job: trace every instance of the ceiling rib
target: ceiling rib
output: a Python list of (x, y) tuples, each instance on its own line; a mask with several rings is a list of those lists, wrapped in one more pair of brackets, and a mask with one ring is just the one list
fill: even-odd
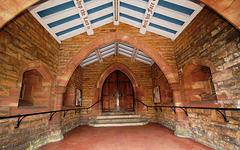
[(119, 25), (119, 12), (120, 4), (120, 0), (113, 0), (113, 19), (114, 25)]
[(117, 56), (117, 53), (129, 57), (133, 62), (136, 60), (140, 61), (151, 66), (154, 62), (154, 61), (143, 52), (140, 50), (124, 43), (116, 42), (115, 42), (108, 45), (102, 47), (98, 49), (93, 52), (86, 58), (82, 61), (80, 65), (83, 67), (87, 66), (88, 65), (97, 61), (97, 59), (100, 63), (104, 60), (103, 59), (111, 55), (113, 55)]
[(115, 42), (114, 44), (115, 48), (115, 56), (119, 56), (119, 42)]
[(138, 52), (138, 49), (136, 48), (134, 48), (131, 59), (131, 61), (135, 62), (136, 57)]
[(100, 63), (103, 61), (101, 54), (98, 48), (96, 51), (95, 49), (95, 52)]
[(164, 36), (173, 40), (178, 36), (202, 9), (205, 5), (195, 0), (194, 1), (188, 0), (116, 0), (48, 0), (48, 1), (32, 6), (29, 10), (31, 13), (45, 28), (59, 43), (64, 40), (83, 33), (87, 31), (88, 35), (94, 34), (93, 28), (94, 29), (112, 22), (113, 24), (118, 25), (120, 21), (135, 27), (139, 28), (141, 34), (147, 31)]
[(84, 1), (80, 0), (73, 0), (76, 8), (77, 8), (79, 14), (81, 19), (82, 19), (82, 21), (84, 25), (86, 31), (88, 35), (90, 35), (94, 34), (94, 32), (89, 18), (88, 15), (87, 9), (85, 7)]
[(148, 5), (148, 7), (146, 8), (144, 17), (142, 21), (142, 26), (141, 24), (140, 30), (139, 32), (143, 34), (145, 34), (151, 21), (152, 15), (153, 17), (154, 12), (159, 0), (149, 0)]

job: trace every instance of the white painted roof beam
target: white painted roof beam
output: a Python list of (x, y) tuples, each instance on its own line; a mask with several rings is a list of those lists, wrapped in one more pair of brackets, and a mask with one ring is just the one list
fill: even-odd
[(112, 22), (112, 17), (108, 17), (110, 18), (106, 18), (102, 20), (92, 24), (93, 29), (94, 29), (107, 24)]
[(58, 36), (61, 41), (65, 40), (66, 39), (70, 38), (79, 34), (81, 34), (85, 32), (85, 29), (84, 28), (80, 28), (80, 29), (75, 30), (62, 35)]
[(120, 43), (119, 42), (119, 47), (122, 48), (127, 49), (125, 50), (133, 51), (134, 49), (135, 48), (131, 48)]
[(115, 52), (115, 48), (110, 48), (112, 49), (109, 49), (105, 51), (101, 52), (102, 56), (107, 54), (108, 53)]
[(120, 7), (120, 12), (127, 15), (134, 16), (135, 18), (142, 19), (144, 16), (145, 15), (137, 11), (134, 11), (134, 10), (123, 7)]
[(81, 62), (84, 63), (88, 62), (92, 60), (98, 59), (96, 55), (95, 56), (87, 58), (86, 58)]
[(172, 39), (174, 38), (174, 34), (160, 29), (158, 29), (154, 27), (149, 26), (148, 31), (152, 32), (156, 34), (164, 36), (169, 38)]
[(151, 62), (143, 60), (144, 59), (137, 58), (135, 59), (146, 64), (151, 65)]
[(146, 60), (150, 62), (152, 62), (152, 59), (144, 56), (142, 55), (137, 55), (136, 58), (140, 58)]
[(131, 5), (145, 9), (147, 8), (148, 4), (147, 2), (140, 0), (120, 0), (123, 2)]
[(85, 4), (86, 9), (89, 10), (102, 5), (106, 4), (110, 2), (112, 2), (112, 0), (95, 0), (97, 1), (91, 0), (93, 1), (90, 1), (86, 3)]
[(119, 48), (119, 52), (124, 52), (130, 54), (131, 57), (132, 53), (132, 52), (122, 48)]
[(71, 28), (75, 26), (80, 25), (82, 24), (82, 20), (79, 18), (74, 20), (73, 20), (60, 25), (56, 26), (50, 29), (55, 33), (59, 33), (57, 32), (63, 31), (67, 29)]
[(176, 31), (180, 29), (181, 27), (182, 26), (166, 21), (161, 19), (155, 18), (157, 17), (152, 17), (151, 22), (152, 23), (159, 25), (163, 27), (165, 27)]
[(125, 24), (131, 25), (135, 27), (140, 28), (141, 27), (141, 23), (139, 23), (130, 19), (120, 16), (120, 22), (127, 23)]
[(85, 6), (84, 1), (80, 0), (73, 0), (74, 3), (77, 10), (78, 10), (80, 17), (81, 18), (84, 25), (86, 31), (88, 35), (90, 35), (94, 34), (94, 32), (89, 18), (88, 15), (87, 10), (89, 10), (85, 8)]
[(116, 46), (113, 44), (109, 45), (106, 47), (98, 49), (101, 51), (99, 52), (102, 52), (106, 50), (114, 48)]
[(139, 33), (144, 34), (145, 34), (151, 21), (151, 19), (155, 11), (155, 9), (157, 5), (159, 0), (149, 0), (148, 5), (146, 8), (144, 18), (143, 17), (142, 22)]
[(166, 8), (158, 5), (155, 9), (155, 11), (156, 13), (164, 15), (178, 20), (186, 22), (184, 21), (188, 20), (189, 15), (176, 11), (175, 11), (171, 9)]
[(82, 64), (82, 67), (84, 67), (90, 64), (98, 61), (97, 57), (96, 59), (90, 61)]
[(76, 8), (75, 7), (71, 7), (71, 8), (66, 9), (62, 11), (54, 13), (54, 14), (49, 15), (42, 18), (46, 24), (48, 24), (62, 19), (78, 14), (78, 12)]
[(112, 52), (104, 55), (102, 55), (102, 58), (106, 58), (107, 57), (115, 54), (115, 52)]
[[(157, 5), (156, 9), (155, 7), (155, 12), (169, 17), (183, 21), (184, 21), (188, 19), (189, 15), (170, 9)], [(123, 2), (134, 6), (139, 7), (143, 9), (146, 9), (148, 5), (148, 3), (143, 1), (135, 0), (120, 0)]]
[[(167, 21), (154, 17), (152, 17), (151, 22), (162, 26), (165, 27), (175, 30), (181, 29), (180, 28), (181, 26)], [(121, 7), (120, 10), (121, 13), (129, 15), (142, 20), (142, 19), (144, 16), (145, 15), (141, 13), (124, 7)]]
[(142, 55), (149, 58), (151, 57), (148, 57), (145, 53), (140, 50), (138, 50), (138, 54)]
[(119, 54), (121, 54), (131, 58), (131, 54), (126, 53), (122, 51), (119, 51)]
[(112, 13), (112, 7), (108, 7), (110, 8), (106, 8), (102, 10), (96, 12), (89, 15), (89, 19), (92, 20), (96, 19), (109, 14)]
[(182, 1), (176, 0), (163, 0), (174, 4), (181, 6), (191, 9), (193, 9), (194, 10), (199, 8), (199, 5), (195, 3), (190, 1), (191, 0), (180, 0)]
[(94, 51), (89, 55), (87, 56), (90, 57), (94, 55), (95, 55), (95, 51)]
[(38, 6), (35, 6), (34, 8), (36, 12), (44, 10), (52, 7), (66, 3), (71, 1), (73, 0), (48, 0), (47, 2), (43, 3)]

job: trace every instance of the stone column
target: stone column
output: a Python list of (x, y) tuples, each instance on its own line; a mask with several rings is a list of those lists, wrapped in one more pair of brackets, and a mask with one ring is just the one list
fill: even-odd
[[(176, 129), (174, 133), (176, 136), (183, 137), (190, 137), (190, 132), (188, 122), (188, 118), (183, 110), (179, 108), (176, 108)], [(173, 91), (173, 97), (174, 105), (177, 106), (181, 106), (183, 105), (184, 97), (184, 90), (183, 85), (178, 83), (173, 83), (175, 84), (171, 84), (170, 86)]]
[[(62, 140), (64, 138), (62, 133), (61, 130), (61, 114), (63, 113), (58, 112), (54, 114), (50, 123), (49, 122), (50, 130), (50, 134), (48, 140), (48, 142), (54, 142)], [(62, 109), (63, 95), (65, 91), (65, 87), (56, 87), (55, 90), (53, 90), (50, 103), (50, 109), (54, 111), (55, 110), (60, 110)]]

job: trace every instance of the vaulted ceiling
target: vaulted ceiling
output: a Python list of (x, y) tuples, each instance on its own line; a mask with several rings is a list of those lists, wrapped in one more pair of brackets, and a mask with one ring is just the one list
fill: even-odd
[(154, 62), (154, 61), (143, 52), (142, 51), (131, 46), (120, 42), (115, 42), (108, 45), (102, 47), (98, 49), (93, 52), (81, 62), (80, 66), (84, 67), (90, 64), (98, 61), (101, 63), (105, 57), (112, 55), (119, 56), (117, 55), (121, 54), (130, 58), (133, 62), (136, 60), (142, 62), (151, 66)]
[(148, 31), (160, 35), (167, 37), (173, 40), (177, 37), (194, 18), (202, 9), (204, 5), (196, 0), (42, 0), (37, 4), (29, 8), (30, 12), (60, 44), (64, 40), (85, 32), (87, 32), (89, 35), (94, 34), (94, 29), (109, 23), (116, 25), (120, 22), (128, 24), (138, 28), (140, 33), (144, 34)]

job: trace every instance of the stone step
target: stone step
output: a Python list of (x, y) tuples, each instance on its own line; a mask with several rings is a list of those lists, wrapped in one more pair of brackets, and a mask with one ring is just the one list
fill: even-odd
[(146, 119), (140, 118), (117, 118), (113, 119), (96, 119), (95, 122), (98, 123), (112, 123), (127, 122), (135, 122), (148, 121)]
[(136, 113), (132, 112), (104, 112), (103, 111), (102, 116), (118, 115), (133, 115)]
[(97, 119), (110, 119), (123, 118), (138, 118), (141, 116), (139, 115), (110, 115), (108, 116), (97, 116), (96, 120)]
[(141, 121), (143, 122), (123, 122), (109, 123), (90, 123), (89, 126), (96, 127), (108, 127), (123, 126), (136, 126), (145, 125), (149, 123), (145, 121)]
[(143, 118), (142, 119), (140, 115), (135, 115), (134, 112), (103, 112), (101, 116), (97, 116), (96, 118), (89, 122), (89, 126), (98, 127), (102, 127), (119, 126), (135, 126), (144, 125), (148, 123), (148, 120)]

